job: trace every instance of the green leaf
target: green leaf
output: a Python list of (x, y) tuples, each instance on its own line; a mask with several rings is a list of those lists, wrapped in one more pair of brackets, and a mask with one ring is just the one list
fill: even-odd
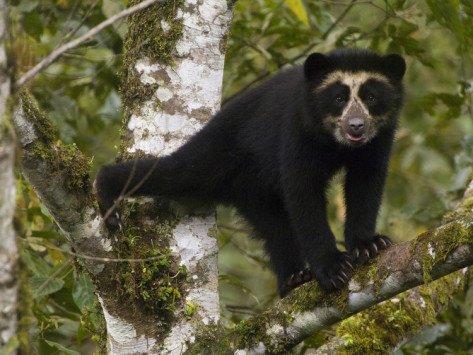
[(48, 263), (41, 258), (34, 254), (29, 252), (26, 249), (22, 255), (22, 259), (23, 261), (26, 265), (28, 269), (32, 271), (32, 273), (36, 276), (41, 276), (45, 277), (50, 274), (51, 267)]
[(76, 351), (72, 350), (69, 349), (58, 343), (44, 339), (45, 342), (50, 346), (66, 354), (73, 355), (80, 355), (80, 353)]
[(285, 0), (286, 4), (289, 8), (303, 24), (307, 27), (309, 27), (309, 21), (308, 17), (307, 12), (302, 1), (303, 0)]
[(31, 232), (31, 236), (34, 237), (45, 239), (63, 239), (62, 236), (57, 231), (53, 230), (34, 230), (32, 231)]
[(23, 28), (27, 34), (28, 34), (32, 37), (38, 42), (40, 41), (40, 38), (43, 33), (43, 26), (40, 14), (37, 12), (24, 13), (22, 22), (23, 24)]
[(64, 281), (60, 279), (48, 277), (43, 277), (33, 276), (30, 280), (32, 291), (34, 298), (35, 298), (51, 294), (61, 290), (64, 285)]
[(78, 307), (83, 313), (86, 308), (92, 309), (95, 301), (94, 287), (89, 277), (85, 274), (81, 274), (74, 285), (72, 292), (72, 296), (74, 301)]
[(461, 43), (466, 43), (468, 39), (465, 35), (465, 28), (460, 18), (460, 4), (459, 0), (427, 0), (427, 3), (431, 11), (434, 18), (438, 23), (452, 31)]

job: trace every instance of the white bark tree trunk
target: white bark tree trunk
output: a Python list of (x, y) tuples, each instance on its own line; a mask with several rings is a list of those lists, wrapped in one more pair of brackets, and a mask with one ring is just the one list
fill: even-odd
[[(127, 119), (128, 140), (124, 154), (129, 156), (138, 153), (144, 153), (160, 156), (166, 155), (176, 150), (204, 125), (220, 107), (221, 92), (223, 73), (225, 40), (231, 19), (231, 11), (226, 0), (189, 0), (178, 3), (174, 20), (156, 20), (165, 34), (172, 29), (171, 21), (178, 21), (182, 23), (182, 32), (172, 51), (172, 63), (162, 61), (140, 55), (133, 57), (134, 63), (127, 75), (139, 80), (138, 86), (142, 86), (153, 90), (152, 97), (147, 100), (142, 100), (132, 111), (130, 106), (124, 108), (134, 112)], [(164, 354), (179, 354), (187, 349), (186, 343), (192, 343), (199, 323), (203, 325), (216, 324), (219, 318), (217, 251), (216, 238), (209, 233), (216, 223), (213, 214), (203, 217), (185, 217), (181, 219), (170, 234), (169, 246), (189, 273), (191, 282), (187, 283), (184, 290), (186, 304), (191, 304), (196, 307), (197, 313), (191, 320), (187, 317), (177, 316), (176, 320), (167, 336), (162, 340), (149, 337), (139, 337), (133, 333), (133, 327), (115, 319), (111, 314), (106, 313), (107, 323), (112, 353), (122, 353), (128, 349), (140, 349), (140, 351)], [(128, 51), (136, 50), (142, 43), (134, 43)]]
[(10, 92), (10, 80), (8, 74), (8, 65), (5, 47), (7, 18), (7, 6), (5, 0), (0, 0), (0, 182), (1, 186), (0, 191), (0, 353), (6, 352), (11, 353), (16, 347), (14, 341), (17, 328), (17, 301), (18, 283), (17, 266), (18, 256), (14, 230), (12, 225), (15, 206), (15, 182), (13, 173), (14, 157), (14, 144), (7, 120), (9, 113), (7, 102)]

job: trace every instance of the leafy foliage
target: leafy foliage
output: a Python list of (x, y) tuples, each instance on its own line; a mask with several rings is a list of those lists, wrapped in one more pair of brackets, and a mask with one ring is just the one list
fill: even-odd
[(69, 245), (65, 239), (55, 228), (47, 211), (42, 208), (38, 200), (24, 180), (20, 179), (18, 185), (21, 193), (18, 200), (17, 223), (22, 228), (19, 232), (20, 236), (21, 258), (23, 265), (28, 272), (28, 282), (23, 283), (21, 292), (22, 314), (20, 322), (20, 338), (24, 352), (43, 353), (65, 352), (64, 346), (69, 349), (67, 353), (75, 354), (79, 351), (83, 352), (96, 347), (90, 340), (99, 341), (105, 330), (105, 326), (99, 303), (94, 292), (94, 287), (89, 277), (76, 262), (70, 253)]

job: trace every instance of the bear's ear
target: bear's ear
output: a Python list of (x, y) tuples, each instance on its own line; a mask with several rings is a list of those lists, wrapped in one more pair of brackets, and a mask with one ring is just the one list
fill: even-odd
[(383, 63), (384, 69), (388, 74), (392, 78), (400, 81), (403, 77), (405, 73), (406, 69), (406, 65), (405, 61), (401, 55), (395, 54), (390, 54), (383, 57)]
[(317, 75), (326, 70), (330, 68), (330, 62), (328, 57), (321, 53), (313, 53), (309, 55), (304, 64), (304, 72), (307, 79), (311, 80), (315, 79)]

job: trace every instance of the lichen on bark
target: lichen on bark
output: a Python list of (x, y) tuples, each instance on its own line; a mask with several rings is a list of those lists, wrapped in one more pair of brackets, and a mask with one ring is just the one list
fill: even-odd
[[(143, 83), (136, 71), (136, 66), (138, 59), (148, 58), (149, 62), (159, 62), (166, 65), (172, 65), (176, 42), (181, 38), (183, 29), (183, 18), (177, 18), (177, 11), (185, 4), (185, 0), (168, 0), (153, 5), (145, 11), (138, 12), (130, 16), (128, 20), (129, 28), (124, 43), (124, 52), (123, 56), (121, 93), (124, 110), (123, 123), (125, 128), (131, 114), (139, 110), (143, 103), (151, 99), (159, 86), (155, 83)], [(133, 0), (128, 4), (132, 7), (141, 0)], [(126, 149), (121, 148), (121, 152), (125, 153)], [(130, 140), (122, 139), (123, 143)], [(126, 134), (126, 128), (121, 133)], [(154, 104), (159, 105), (157, 99)]]

